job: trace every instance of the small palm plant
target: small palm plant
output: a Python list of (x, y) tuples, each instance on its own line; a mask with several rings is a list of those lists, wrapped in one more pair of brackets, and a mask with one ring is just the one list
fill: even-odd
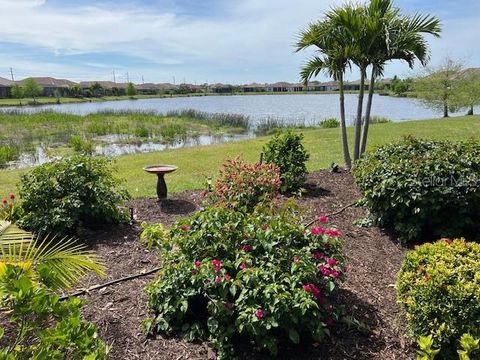
[(0, 221), (0, 278), (4, 275), (9, 264), (21, 267), (30, 278), (45, 285), (52, 290), (65, 289), (69, 288), (88, 272), (92, 271), (103, 277), (104, 273), (104, 266), (100, 258), (94, 252), (87, 250), (85, 245), (77, 243), (73, 238), (63, 238), (59, 240), (55, 237), (36, 238), (33, 233), (22, 230), (10, 222), (6, 221)]

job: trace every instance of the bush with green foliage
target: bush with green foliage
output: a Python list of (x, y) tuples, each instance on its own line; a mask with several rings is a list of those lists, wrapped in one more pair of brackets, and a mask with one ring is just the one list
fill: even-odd
[[(459, 341), (457, 348), (458, 360), (480, 360), (480, 337), (475, 337), (467, 333), (462, 335)], [(416, 360), (435, 360), (437, 356), (442, 350), (438, 348), (434, 344), (432, 335), (427, 336), (421, 336), (417, 343), (419, 349), (417, 352), (417, 356)]]
[(453, 359), (460, 340), (463, 334), (480, 335), (480, 245), (460, 239), (453, 240), (443, 239), (433, 243), (427, 243), (417, 247), (407, 254), (398, 276), (397, 287), (398, 300), (406, 313), (410, 334), (415, 340), (419, 340), (421, 336), (432, 336), (433, 343), (441, 349), (439, 356), (445, 359)]
[(278, 167), (272, 164), (249, 164), (238, 158), (225, 161), (220, 171), (220, 175), (215, 184), (214, 190), (209, 197), (208, 201), (230, 208), (250, 212), (260, 203), (273, 199), (279, 192), (281, 183), (280, 174)]
[(327, 119), (321, 120), (319, 124), (321, 128), (336, 128), (340, 127), (340, 123), (338, 119), (334, 118), (331, 118)]
[(362, 192), (367, 205), (376, 223), (392, 230), (402, 242), (437, 239), (443, 237), (460, 237), (473, 238), (478, 237), (480, 226), (478, 215), (480, 211), (480, 144), (476, 142), (458, 142), (419, 140), (407, 137), (404, 141), (383, 146), (372, 152), (366, 154), (355, 164), (354, 171), (356, 182)]
[(106, 223), (116, 223), (128, 221), (128, 213), (118, 207), (128, 198), (128, 193), (120, 187), (122, 182), (115, 178), (109, 160), (99, 157), (91, 157), (83, 155), (78, 155), (42, 165), (22, 176), (20, 187), (22, 217), (19, 222), (22, 227), (40, 233), (70, 234), (75, 232), (80, 227), (92, 227)]
[(306, 162), (309, 158), (309, 155), (302, 144), (303, 134), (296, 134), (288, 131), (282, 134), (278, 134), (271, 139), (263, 148), (266, 163), (274, 164), (279, 167), (282, 181), (282, 192), (294, 192), (301, 188), (306, 180), (307, 173)]
[(69, 144), (73, 149), (74, 151), (78, 153), (82, 153), (90, 155), (93, 153), (94, 149), (93, 142), (80, 135), (74, 135), (70, 137)]
[(0, 338), (4, 337), (1, 342), (8, 343), (4, 348), (0, 348), (0, 360), (31, 359), (69, 359), (73, 360), (90, 359), (101, 360), (107, 358), (108, 349), (104, 342), (99, 338), (96, 327), (90, 323), (81, 320), (82, 301), (76, 297), (65, 301), (59, 301), (59, 297), (30, 278), (21, 267), (7, 264), (0, 278), (0, 303), (5, 315), (3, 324), (6, 328), (0, 327)]
[(175, 224), (165, 236), (162, 227), (159, 232), (146, 229), (151, 237), (160, 234), (153, 242), (160, 244), (162, 266), (158, 279), (148, 286), (149, 306), (155, 313), (155, 318), (146, 321), (147, 330), (153, 333), (180, 334), (186, 340), (211, 340), (221, 358), (231, 355), (234, 342), (241, 338), (253, 340), (260, 347), (276, 355), (278, 345), (289, 341), (298, 344), (301, 338), (320, 341), (329, 334), (329, 326), (340, 318), (340, 311), (330, 297), (344, 277), (344, 260), (339, 230), (317, 227), (307, 230), (289, 206), (281, 209), (277, 215), (267, 212), (247, 214), (220, 207), (211, 207)]

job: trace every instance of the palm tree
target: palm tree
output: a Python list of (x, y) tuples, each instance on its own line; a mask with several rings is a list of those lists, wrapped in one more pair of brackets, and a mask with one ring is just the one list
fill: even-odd
[(89, 271), (93, 271), (100, 275), (104, 275), (104, 267), (98, 256), (91, 251), (86, 250), (85, 245), (77, 244), (72, 238), (54, 238), (36, 239), (32, 233), (24, 231), (8, 221), (0, 221), (0, 279), (4, 274), (8, 265), (20, 266), (28, 276), (43, 283), (51, 289), (68, 289)]
[(367, 103), (361, 136), (359, 156), (365, 153), (368, 134), (370, 117), (373, 100), (375, 81), (376, 78), (382, 76), (387, 62), (394, 60), (401, 60), (406, 61), (410, 68), (413, 68), (416, 59), (425, 67), (429, 59), (429, 53), (428, 44), (425, 40), (423, 34), (429, 34), (439, 38), (441, 30), (440, 20), (433, 16), (416, 14), (413, 16), (402, 16), (399, 9), (393, 6), (393, 0), (371, 0), (364, 14), (367, 18), (364, 22), (369, 31), (371, 38), (368, 57), (371, 68), (371, 76)]
[(350, 45), (342, 32), (342, 28), (334, 27), (331, 21), (327, 18), (323, 21), (310, 24), (306, 30), (302, 31), (296, 46), (296, 52), (300, 51), (310, 47), (315, 47), (319, 56), (314, 56), (302, 67), (300, 75), (302, 81), (307, 85), (309, 80), (313, 77), (318, 75), (322, 71), (339, 83), (340, 97), (340, 112), (341, 134), (342, 144), (345, 166), (348, 171), (351, 167), (351, 160), (346, 129), (344, 87), (344, 76), (346, 69), (350, 67), (349, 55)]

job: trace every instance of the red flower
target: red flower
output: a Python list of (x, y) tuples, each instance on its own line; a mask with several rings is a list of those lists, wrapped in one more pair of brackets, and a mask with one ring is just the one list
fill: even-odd
[(219, 283), (223, 280), (222, 279), (220, 276), (216, 276), (214, 281), (216, 282), (214, 283)]
[(245, 244), (240, 246), (240, 250), (247, 252), (251, 251), (254, 248), (251, 245)]
[(327, 230), (321, 227), (315, 227), (311, 229), (311, 232), (313, 235), (317, 235), (324, 234)]
[(320, 216), (318, 220), (320, 221), (318, 222), (325, 223), (329, 222), (329, 217), (324, 215)]
[(337, 270), (332, 270), (331, 272), (331, 276), (336, 279), (339, 278), (340, 274)]
[(314, 284), (309, 283), (311, 284), (302, 285), (303, 290), (314, 295), (318, 300), (322, 299), (322, 297), (320, 289)]
[(214, 259), (213, 261), (212, 259), (212, 264), (214, 268), (215, 272), (219, 272), (221, 268), (221, 261), (216, 259)]
[(339, 230), (335, 229), (327, 229), (325, 232), (325, 234), (331, 237), (337, 237), (342, 235), (342, 234)]
[(264, 314), (265, 315), (262, 309), (260, 308), (258, 308), (255, 312), (255, 316), (259, 319), (260, 319), (264, 318)]
[(8, 202), (7, 198), (3, 198), (2, 202), (3, 204), (7, 204)]
[(262, 225), (262, 229), (265, 231), (268, 229), (269, 225), (265, 223), (265, 224)]
[(197, 260), (194, 262), (194, 266), (197, 268), (199, 268), (201, 265), (202, 264), (201, 261)]
[(313, 253), (313, 258), (316, 260), (322, 260), (325, 256), (325, 254), (317, 251)]
[(240, 267), (241, 270), (244, 270), (248, 268), (248, 265), (247, 264), (243, 262), (244, 263), (241, 263), (239, 267)]
[(323, 276), (329, 276), (331, 272), (331, 270), (325, 266), (323, 265), (321, 265), (318, 267)]
[(338, 263), (336, 259), (330, 258), (328, 259), (327, 260), (327, 264), (330, 266), (334, 266)]
[(11, 192), (9, 196), (11, 200), (14, 200), (15, 199), (15, 195), (12, 193)]
[(186, 224), (185, 224), (181, 226), (181, 230), (184, 231), (188, 231), (190, 228), (190, 226)]

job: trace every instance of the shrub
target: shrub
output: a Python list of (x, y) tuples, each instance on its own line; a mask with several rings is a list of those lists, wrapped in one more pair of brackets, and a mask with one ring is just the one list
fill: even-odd
[[(457, 349), (457, 352), (459, 360), (471, 360), (480, 359), (480, 337), (476, 338), (470, 334), (466, 333), (461, 336)], [(428, 336), (421, 336), (417, 343), (419, 347), (417, 359), (418, 360), (434, 360), (440, 352), (442, 350), (437, 348), (434, 344), (432, 335)]]
[(264, 201), (273, 199), (279, 192), (281, 181), (278, 167), (272, 164), (249, 164), (238, 158), (225, 161), (220, 171), (220, 175), (216, 182), (214, 191), (208, 199), (211, 201), (233, 209), (243, 210), (249, 212), (253, 210), (255, 206)]
[(297, 345), (302, 337), (319, 341), (329, 334), (328, 326), (339, 318), (339, 312), (330, 296), (344, 276), (344, 259), (339, 231), (334, 229), (314, 228), (307, 231), (289, 208), (281, 210), (278, 216), (257, 213), (247, 214), (213, 206), (174, 225), (160, 243), (163, 266), (159, 274), (159, 278), (148, 286), (149, 304), (156, 317), (146, 322), (148, 331), (182, 335), (184, 339), (191, 341), (200, 339), (212, 341), (220, 357), (224, 357), (232, 351), (234, 341), (240, 338), (253, 339), (259, 346), (276, 355), (278, 344), (289, 340)]
[(291, 192), (297, 191), (305, 182), (307, 173), (306, 162), (309, 158), (309, 155), (304, 148), (301, 142), (303, 138), (303, 134), (295, 134), (289, 131), (285, 132), (287, 133), (277, 135), (264, 146), (263, 150), (265, 154), (265, 162), (274, 164), (279, 167), (282, 181), (282, 192), (288, 191)]
[(10, 265), (6, 265), (6, 269), (0, 279), (0, 303), (5, 311), (6, 317), (2, 323), (6, 328), (0, 327), (0, 338), (6, 336), (7, 346), (0, 349), (0, 359), (10, 360), (19, 359), (70, 359), (74, 360), (89, 359), (101, 360), (107, 358), (108, 349), (104, 342), (99, 338), (96, 327), (90, 323), (81, 320), (82, 301), (76, 297), (65, 301), (59, 301), (59, 297), (40, 285), (33, 282), (24, 272), (23, 268)]
[(0, 166), (2, 166), (6, 164), (6, 163), (10, 161), (15, 160), (19, 157), (20, 153), (19, 148), (11, 145), (0, 145)]
[(371, 124), (377, 124), (392, 123), (392, 119), (391, 121), (389, 118), (378, 116), (371, 116), (369, 122)]
[(432, 244), (428, 243), (417, 247), (408, 253), (402, 266), (398, 277), (397, 288), (398, 299), (406, 313), (410, 332), (413, 338), (417, 340), (422, 336), (432, 336), (433, 343), (441, 347), (441, 356), (449, 359), (453, 358), (457, 344), (463, 334), (468, 333), (480, 335), (480, 245), (459, 239), (453, 240), (443, 239)]
[(0, 205), (0, 221), (13, 221), (17, 219), (18, 218), (19, 208), (17, 204), (15, 194), (11, 193), (7, 196), (9, 197), (4, 197), (1, 204)]
[(75, 232), (79, 226), (89, 227), (109, 222), (116, 223), (128, 220), (128, 213), (118, 208), (128, 197), (128, 193), (121, 189), (117, 189), (121, 182), (112, 175), (113, 170), (109, 165), (109, 161), (105, 158), (78, 155), (46, 164), (37, 167), (30, 172), (21, 177), (20, 194), (22, 199), (21, 208), (23, 215), (20, 221), (20, 225), (31, 231), (63, 234)]
[(69, 141), (70, 146), (72, 147), (75, 152), (79, 153), (92, 154), (94, 150), (93, 142), (79, 135), (72, 135)]
[(338, 119), (334, 118), (331, 118), (327, 119), (321, 120), (319, 124), (321, 128), (338, 128), (340, 125), (340, 123)]
[(454, 143), (445, 141), (425, 141), (408, 138), (401, 142), (383, 146), (375, 151), (367, 154), (356, 163), (354, 170), (356, 182), (362, 191), (368, 207), (377, 224), (392, 229), (401, 241), (430, 240), (442, 237), (472, 237), (478, 235), (480, 224), (478, 217), (480, 210), (480, 144), (473, 142)]

